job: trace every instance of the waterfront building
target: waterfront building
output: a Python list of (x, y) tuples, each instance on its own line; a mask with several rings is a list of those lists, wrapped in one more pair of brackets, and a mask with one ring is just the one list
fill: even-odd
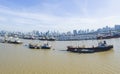
[(62, 41), (66, 40), (64, 41), (73, 40), (85, 40), (96, 39), (97, 37), (97, 33), (86, 33), (88, 34), (83, 34), (71, 35), (62, 35), (58, 37), (57, 36), (57, 40), (62, 40)]
[(53, 37), (57, 40), (82, 40), (95, 39), (100, 36), (104, 37), (113, 36), (119, 37), (120, 35), (120, 25), (115, 25), (115, 26), (111, 28), (112, 27), (105, 26), (107, 27), (100, 28), (95, 31), (96, 30), (90, 30), (88, 29), (84, 30), (80, 30), (76, 31), (78, 30), (73, 30), (72, 32), (70, 31), (61, 33), (58, 31), (53, 31), (53, 32), (48, 30), (47, 32), (40, 32), (36, 30), (34, 30), (31, 32), (24, 33), (20, 32), (10, 32), (2, 30), (0, 32), (0, 36), (3, 36), (3, 38), (6, 34), (9, 38), (9, 36), (22, 38), (25, 39), (39, 39), (43, 37), (50, 38), (48, 37)]

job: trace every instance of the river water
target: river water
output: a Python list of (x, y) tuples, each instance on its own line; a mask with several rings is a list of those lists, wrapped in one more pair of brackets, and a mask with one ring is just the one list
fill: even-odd
[(71, 45), (77, 46), (81, 46), (85, 45), (87, 47), (91, 47), (92, 45), (97, 46), (98, 40), (74, 41), (58, 41), (48, 42), (52, 45), (52, 49), (48, 50), (38, 49), (29, 49), (26, 45), (29, 43), (43, 43), (42, 41), (32, 40), (21, 40), (25, 43), (24, 44), (18, 45), (4, 43), (0, 43), (0, 74), (116, 74), (120, 73), (120, 38), (115, 38), (117, 39), (109, 39), (105, 41), (109, 44), (113, 44), (114, 46), (114, 48), (113, 49), (109, 51), (101, 52), (86, 54), (75, 53), (64, 51), (66, 50), (66, 46)]

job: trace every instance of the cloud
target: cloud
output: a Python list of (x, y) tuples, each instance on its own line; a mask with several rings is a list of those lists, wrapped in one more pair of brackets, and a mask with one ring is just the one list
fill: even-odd
[[(70, 21), (71, 23), (72, 24), (76, 22), (76, 24), (79, 20), (80, 22), (80, 18), (76, 18), (64, 17), (57, 16), (40, 13), (38, 15), (37, 13), (23, 12), (19, 12), (8, 10), (0, 10), (0, 13), (9, 15), (9, 17), (13, 17), (10, 19), (15, 22), (22, 23), (22, 21), (24, 25), (25, 24), (30, 23), (31, 20), (31, 23), (34, 22), (32, 23), (39, 22), (46, 24), (63, 24), (66, 23), (64, 24), (69, 24)], [(7, 15), (6, 18), (8, 18)]]
[[(118, 14), (120, 11), (117, 9), (120, 7), (117, 3), (117, 5), (114, 4), (118, 1), (114, 2), (113, 0), (105, 0), (107, 1), (102, 0), (97, 2), (98, 1), (92, 0), (93, 1), (85, 0), (71, 0), (71, 2), (67, 0), (66, 1), (62, 0), (58, 2), (57, 1), (53, 2), (45, 2), (41, 3), (41, 5), (33, 5), (30, 7), (25, 7), (21, 9), (17, 9), (18, 8), (17, 6), (15, 7), (16, 9), (13, 9), (11, 7), (3, 6), (5, 5), (0, 5), (0, 19), (1, 25), (4, 25), (3, 29), (10, 29), (13, 27), (17, 30), (37, 30), (43, 31), (52, 30), (69, 31), (75, 29), (79, 30), (82, 29), (96, 29), (100, 27), (107, 26), (105, 25), (112, 26), (115, 24), (119, 24), (120, 23), (119, 18), (120, 20), (120, 14)], [(104, 3), (103, 4), (103, 5), (100, 4)], [(114, 11), (111, 10), (113, 9)], [(118, 11), (115, 11), (116, 10)]]
[(0, 17), (0, 21), (5, 21), (7, 19), (4, 17)]

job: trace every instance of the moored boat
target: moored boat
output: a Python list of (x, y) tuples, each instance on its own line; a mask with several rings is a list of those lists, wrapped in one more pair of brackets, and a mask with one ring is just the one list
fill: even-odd
[(31, 44), (30, 42), (29, 47), (29, 48), (34, 49), (40, 49), (42, 47), (40, 45), (36, 44)]
[(7, 42), (7, 43), (16, 44), (22, 44), (24, 42), (20, 41), (20, 40), (17, 36), (16, 38), (14, 37), (10, 37), (8, 41)]
[(22, 44), (23, 42), (18, 39), (20, 38), (9, 37), (5, 37), (1, 40), (0, 41), (1, 43), (5, 43), (16, 44)]
[(39, 40), (48, 41), (54, 41), (57, 40), (53, 37), (40, 37)]
[(47, 43), (46, 43), (42, 45), (41, 48), (42, 49), (51, 49), (51, 45)]

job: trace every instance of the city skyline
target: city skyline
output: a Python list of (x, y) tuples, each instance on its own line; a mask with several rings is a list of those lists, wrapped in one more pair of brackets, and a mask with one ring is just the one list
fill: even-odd
[(118, 0), (10, 0), (0, 0), (0, 29), (2, 30), (6, 30), (25, 31), (30, 31), (34, 30), (45, 31), (51, 30), (52, 31), (57, 30), (65, 32), (76, 29), (76, 30), (83, 29), (95, 29), (95, 30), (101, 27), (103, 27), (107, 25), (111, 27), (112, 27), (116, 24), (118, 24), (120, 23), (119, 18), (120, 20), (120, 9), (119, 11), (120, 4), (119, 6), (120, 1)]

